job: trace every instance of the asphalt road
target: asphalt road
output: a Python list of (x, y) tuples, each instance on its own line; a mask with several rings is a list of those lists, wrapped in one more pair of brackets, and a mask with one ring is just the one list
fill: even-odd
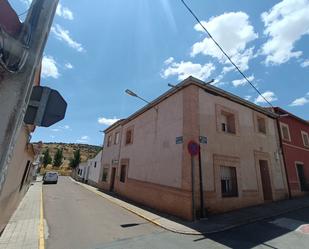
[(145, 249), (174, 249), (231, 248), (243, 249), (256, 248), (261, 248), (296, 249), (309, 248), (309, 234), (305, 234), (297, 230), (302, 225), (309, 223), (309, 208), (300, 210), (260, 222), (233, 229), (228, 231), (207, 236), (192, 236), (176, 234), (159, 228), (137, 216), (99, 196), (77, 184), (65, 177), (60, 177), (59, 181), (57, 185), (44, 185), (43, 189), (45, 217), (47, 224), (49, 235), (46, 241), (46, 249), (124, 249), (128, 248)]

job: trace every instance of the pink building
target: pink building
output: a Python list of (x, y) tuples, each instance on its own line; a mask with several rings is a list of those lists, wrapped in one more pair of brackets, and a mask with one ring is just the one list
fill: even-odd
[[(201, 216), (202, 211), (217, 213), (286, 198), (287, 194), (287, 186), (280, 146), (275, 114), (256, 105), (192, 77), (185, 80), (127, 118), (119, 121), (105, 130), (105, 134), (102, 164), (99, 186), (103, 189), (116, 192), (128, 198), (158, 210), (189, 220)], [(200, 142), (200, 156), (193, 156), (194, 169), (187, 147), (189, 141)]]

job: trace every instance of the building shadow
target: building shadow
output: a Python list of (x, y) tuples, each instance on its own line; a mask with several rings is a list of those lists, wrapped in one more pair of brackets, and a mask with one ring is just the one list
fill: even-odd
[[(205, 234), (196, 236), (196, 238), (192, 239), (192, 243), (198, 243), (205, 240), (210, 240), (230, 248), (247, 249), (257, 246), (263, 246), (266, 248), (280, 248), (271, 244), (270, 242), (287, 234), (295, 230), (301, 225), (309, 223), (309, 197), (305, 197), (289, 200), (280, 201), (262, 205), (255, 206), (216, 215), (211, 215), (206, 219), (200, 220), (193, 222), (185, 221), (181, 219), (158, 211), (124, 197), (116, 193), (98, 189), (100, 191), (106, 194), (158, 215), (164, 218)], [(284, 226), (273, 223), (275, 219), (280, 221), (281, 216), (288, 217), (285, 223), (292, 221), (297, 223)], [(219, 233), (220, 229), (224, 228), (224, 224), (230, 224), (236, 226)], [(139, 225), (140, 224), (123, 224), (122, 228), (126, 228)], [(240, 221), (235, 225), (236, 220)]]

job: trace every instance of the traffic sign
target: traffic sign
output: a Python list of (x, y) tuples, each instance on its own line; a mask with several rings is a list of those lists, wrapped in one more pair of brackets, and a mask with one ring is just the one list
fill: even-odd
[(183, 136), (179, 136), (181, 137), (176, 137), (176, 144), (182, 144), (183, 142)]
[(59, 121), (63, 119), (66, 113), (67, 103), (59, 93), (59, 92), (48, 87), (37, 86), (33, 87), (33, 88), (29, 104), (23, 121), (27, 124), (37, 125), (36, 126), (48, 127)]
[(208, 141), (206, 136), (199, 136), (199, 142), (202, 144), (207, 144)]
[(199, 151), (199, 144), (194, 141), (190, 141), (188, 144), (188, 150), (191, 156), (193, 156), (198, 155)]

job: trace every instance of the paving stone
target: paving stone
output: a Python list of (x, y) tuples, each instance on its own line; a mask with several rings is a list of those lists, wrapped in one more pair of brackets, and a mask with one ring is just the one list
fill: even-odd
[(23, 248), (28, 249), (39, 249), (39, 234), (40, 212), (40, 206), (42, 186), (42, 182), (35, 182), (29, 189), (11, 218), (9, 222), (3, 232), (0, 238), (0, 249), (19, 249)]

